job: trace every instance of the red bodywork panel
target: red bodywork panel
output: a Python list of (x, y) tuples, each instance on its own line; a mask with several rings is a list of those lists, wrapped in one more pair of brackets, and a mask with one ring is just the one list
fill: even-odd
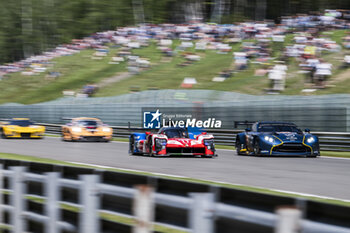
[[(152, 150), (154, 154), (159, 155), (177, 154), (188, 155), (203, 155), (214, 156), (215, 154), (215, 149), (213, 148), (208, 148), (208, 146), (205, 146), (204, 143), (196, 139), (182, 138), (169, 138), (165, 147), (165, 148), (159, 151), (156, 151), (156, 147), (154, 143), (152, 145)], [(147, 146), (144, 146), (146, 140), (140, 140), (138, 143), (138, 148), (139, 150), (144, 152), (145, 153), (149, 153), (149, 150)], [(148, 139), (152, 139), (152, 135), (148, 135)]]

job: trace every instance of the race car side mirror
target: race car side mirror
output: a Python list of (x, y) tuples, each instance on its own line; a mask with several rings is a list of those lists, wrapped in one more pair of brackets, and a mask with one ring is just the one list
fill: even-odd
[(248, 128), (245, 129), (246, 132), (250, 132), (252, 130)]
[(310, 129), (305, 129), (306, 134), (307, 133), (310, 133)]
[(207, 132), (203, 132), (200, 134), (204, 135), (207, 135)]
[(146, 135), (150, 135), (151, 133), (152, 132), (147, 132), (149, 131), (145, 132)]

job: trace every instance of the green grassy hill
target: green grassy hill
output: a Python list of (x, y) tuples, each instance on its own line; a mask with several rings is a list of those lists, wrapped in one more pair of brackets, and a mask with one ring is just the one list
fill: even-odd
[[(254, 76), (255, 71), (260, 65), (252, 64), (248, 70), (236, 73), (230, 78), (223, 82), (212, 82), (212, 78), (218, 75), (221, 71), (233, 68), (233, 57), (231, 53), (240, 49), (240, 44), (234, 44), (231, 52), (227, 54), (219, 54), (215, 51), (209, 50), (202, 52), (198, 52), (191, 49), (187, 52), (194, 52), (201, 57), (201, 60), (187, 66), (181, 66), (185, 61), (181, 51), (172, 58), (165, 58), (158, 49), (154, 41), (151, 46), (133, 50), (134, 54), (150, 60), (151, 66), (138, 74), (119, 80), (118, 76), (125, 74), (127, 70), (126, 61), (119, 64), (109, 64), (111, 57), (116, 56), (119, 48), (111, 47), (108, 55), (99, 60), (91, 59), (95, 50), (85, 50), (75, 55), (56, 58), (46, 72), (33, 76), (26, 76), (19, 73), (14, 73), (3, 78), (0, 82), (0, 103), (15, 102), (27, 104), (47, 101), (62, 97), (63, 90), (72, 90), (78, 92), (88, 83), (101, 84), (107, 81), (108, 85), (102, 85), (94, 96), (109, 96), (125, 94), (133, 90), (141, 91), (151, 89), (180, 89), (184, 77), (195, 77), (198, 83), (194, 85), (193, 89), (206, 89), (238, 92), (256, 95), (265, 94), (265, 89), (269, 87), (269, 79), (265, 76)], [(334, 65), (333, 76), (330, 81), (330, 87), (316, 91), (315, 94), (350, 93), (350, 69), (340, 69), (344, 55), (350, 52), (343, 49), (337, 53), (323, 54), (322, 58)], [(292, 61), (289, 65), (286, 90), (280, 94), (295, 95), (300, 95), (302, 89), (310, 87), (306, 82), (304, 75), (297, 73), (298, 69), (296, 61)], [(330, 37), (340, 43), (345, 31), (341, 30), (331, 33)], [(56, 79), (48, 79), (47, 74), (51, 71), (60, 72), (62, 75)], [(275, 57), (281, 53), (277, 46), (273, 46)], [(285, 45), (291, 42), (292, 35), (286, 37)], [(172, 45), (174, 49), (179, 41)]]

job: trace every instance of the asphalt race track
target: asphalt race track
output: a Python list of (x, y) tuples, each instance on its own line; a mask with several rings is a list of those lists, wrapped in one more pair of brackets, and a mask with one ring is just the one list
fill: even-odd
[(218, 150), (219, 156), (211, 159), (203, 158), (192, 158), (176, 157), (154, 158), (143, 156), (129, 156), (127, 151), (128, 147), (128, 143), (118, 142), (105, 143), (67, 142), (60, 141), (60, 138), (47, 137), (42, 140), (36, 140), (0, 139), (0, 152), (34, 156), (67, 161), (85, 163), (108, 166), (119, 168), (130, 169), (190, 177), (200, 179), (263, 187), (288, 191), (304, 193), (350, 200), (350, 159), (314, 158), (307, 158), (297, 157), (289, 158), (238, 156), (234, 151), (224, 150)]

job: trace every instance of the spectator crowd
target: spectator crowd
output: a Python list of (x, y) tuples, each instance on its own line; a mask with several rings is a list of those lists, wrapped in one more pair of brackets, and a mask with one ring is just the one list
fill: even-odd
[[(52, 59), (59, 57), (72, 55), (86, 49), (95, 49), (92, 59), (100, 59), (107, 55), (111, 46), (119, 47), (118, 53), (110, 59), (110, 64), (117, 64), (128, 61), (128, 72), (136, 74), (150, 66), (150, 61), (133, 54), (134, 49), (150, 46), (152, 42), (156, 41), (158, 50), (166, 57), (170, 58), (181, 51), (186, 61), (180, 65), (189, 65), (201, 59), (200, 51), (213, 50), (220, 54), (226, 54), (232, 52), (232, 47), (239, 42), (240, 46), (239, 51), (234, 51), (232, 55), (232, 69), (225, 70), (219, 73), (217, 77), (212, 78), (214, 82), (223, 82), (235, 74), (247, 69), (254, 64), (258, 64), (254, 75), (266, 76), (270, 80), (271, 85), (268, 91), (275, 92), (283, 91), (285, 87), (285, 82), (288, 72), (288, 65), (294, 59), (300, 68), (299, 73), (305, 74), (306, 80), (316, 88), (324, 88), (332, 75), (334, 66), (322, 58), (322, 54), (329, 53), (337, 53), (344, 49), (350, 49), (350, 34), (345, 35), (340, 43), (330, 39), (326, 32), (336, 29), (350, 29), (350, 21), (343, 15), (342, 11), (332, 10), (327, 10), (322, 14), (316, 14), (282, 17), (277, 25), (274, 21), (254, 22), (247, 22), (223, 25), (207, 23), (173, 24), (154, 25), (150, 24), (118, 28), (114, 30), (103, 32), (99, 32), (85, 38), (72, 40), (70, 44), (60, 45), (50, 51), (23, 60), (0, 66), (0, 79), (6, 77), (8, 73), (20, 72), (24, 75), (32, 75), (47, 72), (47, 76), (54, 79), (60, 77), (61, 73), (47, 68), (52, 67)], [(86, 85), (83, 92), (90, 95), (95, 92), (96, 88), (93, 84)], [(350, 66), (350, 54), (346, 52), (343, 59), (345, 66)], [(287, 35), (292, 35), (292, 39), (286, 43)], [(188, 52), (188, 48), (193, 48), (194, 52)], [(195, 80), (190, 81), (195, 84)]]

